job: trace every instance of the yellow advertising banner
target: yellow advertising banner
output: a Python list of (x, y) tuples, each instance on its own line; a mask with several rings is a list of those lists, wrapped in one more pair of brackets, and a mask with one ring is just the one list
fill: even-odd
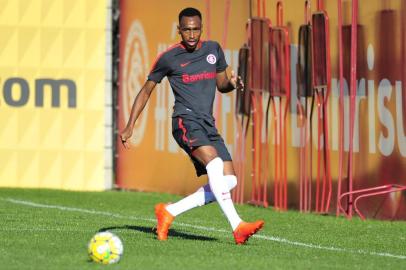
[[(390, 1), (372, 0), (367, 2), (359, 1), (357, 87), (353, 144), (354, 156), (353, 164), (354, 188), (367, 187), (390, 183), (405, 183), (406, 165), (405, 107), (406, 53), (406, 1), (396, 0)], [(124, 128), (133, 100), (142, 86), (157, 55), (179, 40), (176, 27), (178, 14), (184, 7), (191, 6), (199, 8), (203, 15), (204, 39), (212, 39), (222, 43), (230, 69), (237, 69), (238, 50), (247, 39), (245, 29), (250, 13), (254, 16), (261, 15), (255, 1), (241, 0), (225, 1), (157, 1), (129, 1), (121, 0), (121, 54), (119, 106), (119, 129)], [(117, 174), (118, 183), (121, 187), (184, 194), (192, 191), (207, 180), (196, 181), (193, 165), (174, 142), (171, 135), (171, 118), (173, 98), (169, 84), (166, 79), (157, 87), (136, 126), (132, 140), (133, 148), (126, 151), (119, 146)], [(286, 123), (287, 127), (288, 164), (289, 200), (296, 204), (298, 195), (300, 133), (301, 129), (299, 122), (297, 107), (298, 102), (296, 77), (298, 32), (300, 25), (304, 24), (304, 1), (285, 0), (283, 24), (288, 27), (290, 39), (290, 71), (291, 99)], [(328, 105), (328, 124), (331, 159), (331, 174), (334, 182), (338, 179), (339, 119), (338, 27), (337, 1), (322, 1), (329, 18), (331, 65), (331, 90)], [(343, 169), (344, 181), (348, 180), (349, 123), (348, 119), (349, 105), (350, 40), (349, 27), (351, 20), (351, 1), (343, 1), (344, 65), (344, 105), (345, 109), (344, 132), (344, 154)], [(235, 92), (218, 99), (215, 107), (219, 131), (223, 136), (231, 153), (235, 154), (237, 125), (234, 119)], [(261, 9), (270, 20), (272, 25), (276, 24), (276, 0), (266, 1)], [(248, 195), (251, 165), (250, 132), (247, 139), (246, 174)], [(312, 162), (313, 172), (316, 172), (317, 154), (317, 137), (313, 135), (313, 157)], [(267, 169), (272, 182), (273, 163), (272, 156)], [(316, 12), (318, 0), (311, 1), (311, 13)], [(313, 119), (313, 134), (317, 134), (317, 119)], [(269, 132), (272, 153), (274, 141), (271, 128)]]
[(7, 0), (2, 2), (0, 12), (0, 156), (0, 187), (50, 188), (78, 190), (101, 190), (105, 188), (104, 177), (104, 150), (105, 56), (106, 0), (57, 0), (53, 1), (35, 0)]

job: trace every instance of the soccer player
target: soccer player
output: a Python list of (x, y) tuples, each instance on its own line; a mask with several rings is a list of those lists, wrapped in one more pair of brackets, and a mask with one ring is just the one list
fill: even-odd
[(226, 72), (227, 64), (222, 49), (218, 43), (213, 41), (204, 41), (200, 39), (202, 32), (202, 15), (196, 8), (186, 8), (179, 13), (178, 32), (183, 40), (158, 56), (146, 82), (135, 99), (129, 119), (125, 128), (120, 134), (121, 140), (125, 148), (129, 148), (128, 140), (132, 135), (134, 125), (155, 87), (166, 75), (169, 81), (175, 97), (174, 111), (172, 117), (172, 133), (177, 143), (190, 157), (194, 165), (198, 176), (207, 174), (209, 183), (200, 188), (196, 192), (173, 204), (160, 203), (155, 206), (155, 212), (157, 220), (157, 236), (159, 240), (166, 240), (170, 226), (176, 216), (193, 208), (217, 201), (231, 226), (236, 244), (243, 244), (265, 224), (262, 220), (251, 223), (242, 221), (236, 211), (230, 195), (230, 190), (236, 186), (237, 182), (231, 158), (222, 138), (218, 133), (213, 115), (213, 104), (216, 88), (223, 94), (243, 87), (240, 79), (236, 77), (233, 70), (229, 79)]

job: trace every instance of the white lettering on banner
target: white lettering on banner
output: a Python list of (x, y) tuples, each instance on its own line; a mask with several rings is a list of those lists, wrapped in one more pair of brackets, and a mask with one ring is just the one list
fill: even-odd
[[(331, 123), (332, 127), (331, 138), (332, 143), (331, 144), (331, 149), (337, 151), (339, 146), (339, 114), (337, 113), (331, 113)], [(331, 92), (331, 111), (334, 112), (339, 112), (339, 105), (340, 87), (339, 80), (335, 79), (332, 79), (331, 86), (332, 87)]]
[[(148, 48), (142, 24), (138, 20), (134, 20), (127, 35), (124, 52), (124, 62), (122, 67), (123, 71), (122, 80), (122, 86), (121, 90), (122, 94), (123, 111), (124, 121), (128, 121), (132, 106), (135, 98), (141, 89), (143, 83), (149, 69), (149, 63)], [(148, 115), (148, 103), (145, 107), (143, 112), (138, 119), (135, 125), (133, 135), (130, 142), (135, 145), (139, 145), (143, 138), (145, 133), (146, 126)]]
[[(332, 113), (333, 124), (332, 125), (332, 150), (338, 150), (339, 132), (339, 124), (338, 126), (339, 118), (339, 108), (340, 88), (340, 84), (338, 79), (332, 79), (332, 95), (331, 97), (332, 111), (337, 113)], [(344, 131), (343, 136), (344, 134), (344, 151), (349, 151), (350, 125), (350, 106), (349, 87), (347, 82), (344, 78), (343, 83), (343, 92), (344, 96), (343, 100), (344, 110), (344, 120), (343, 118)], [(359, 123), (357, 115), (358, 108), (358, 96), (356, 96), (354, 124), (353, 150), (355, 152), (359, 151), (358, 128)]]
[[(355, 152), (359, 152), (359, 133), (360, 135), (359, 126), (360, 120), (359, 115), (360, 103), (362, 99), (366, 99), (365, 92), (365, 79), (361, 79), (360, 81), (356, 81), (358, 82), (356, 91), (355, 102), (355, 113), (354, 120), (353, 141), (353, 151)], [(346, 127), (348, 132), (346, 133), (347, 135), (345, 141), (344, 146), (345, 151), (349, 151), (349, 140), (350, 134), (349, 129), (350, 131), (349, 115), (345, 118), (348, 119)], [(349, 111), (349, 106), (350, 98), (348, 95), (347, 100), (348, 106), (348, 113)]]
[[(157, 98), (155, 110), (155, 149), (158, 151), (164, 151), (165, 139), (166, 131), (167, 117), (168, 119), (166, 104), (166, 93), (167, 91), (165, 82), (166, 78), (157, 86), (156, 96)], [(158, 51), (157, 55), (165, 51), (169, 47), (165, 44), (158, 44)]]
[[(332, 94), (331, 98), (332, 124), (332, 150), (338, 150), (339, 132), (339, 113), (333, 113), (339, 111), (340, 84), (338, 79), (332, 79)], [(360, 102), (364, 99), (366, 99), (365, 79), (361, 79), (358, 83), (357, 91), (355, 99), (355, 110), (354, 123), (353, 146), (353, 152), (359, 152), (359, 141), (360, 143), (359, 135), (359, 131), (360, 119), (359, 114)], [(343, 82), (344, 102), (344, 150), (349, 152), (350, 125), (350, 117), (349, 113), (350, 101), (348, 85), (347, 81), (344, 78)]]
[(365, 79), (361, 79), (358, 83), (357, 86), (358, 84), (356, 99), (355, 123), (354, 136), (353, 143), (354, 147), (354, 151), (359, 152), (360, 144), (360, 135), (359, 137), (360, 131), (360, 108), (361, 108), (360, 104), (363, 100), (368, 101), (366, 95), (366, 86)]
[(349, 139), (350, 125), (349, 120), (350, 116), (349, 107), (349, 94), (348, 96), (349, 90), (349, 86), (347, 80), (344, 79), (343, 82), (343, 91), (344, 95), (343, 99), (344, 107), (344, 117), (343, 121), (344, 129), (343, 136), (344, 134), (344, 140), (343, 144), (344, 150), (345, 151), (347, 152), (349, 149)]
[[(402, 81), (397, 81), (393, 84), (386, 78), (381, 79), (376, 94), (375, 89), (375, 81), (364, 78), (360, 78), (357, 82), (357, 90), (355, 106), (355, 115), (353, 145), (353, 152), (360, 152), (360, 121), (368, 121), (368, 147), (369, 153), (376, 153), (377, 145), (381, 154), (388, 156), (393, 153), (395, 145), (395, 140), (397, 139), (400, 154), (406, 158), (406, 138), (404, 129), (402, 91)], [(292, 147), (300, 147), (300, 127), (298, 127), (297, 110), (297, 84), (296, 77), (297, 49), (296, 45), (292, 45), (291, 48), (291, 113)], [(331, 128), (331, 149), (336, 151), (338, 150), (339, 118), (339, 82), (337, 78), (332, 78), (332, 94), (329, 102), (331, 106), (329, 109), (331, 122), (329, 128)], [(350, 100), (348, 82), (344, 79), (343, 83), (344, 95), (344, 150), (349, 151), (349, 104)], [(374, 52), (373, 47), (370, 43), (367, 50), (367, 60), (369, 71), (372, 71), (374, 67)], [(313, 144), (317, 149), (317, 108), (315, 105), (312, 129), (313, 127)], [(376, 127), (376, 121), (377, 117), (383, 129), (377, 134)], [(368, 105), (367, 111), (359, 112), (363, 101)], [(395, 102), (396, 107), (395, 115), (392, 115), (391, 109), (391, 102)], [(392, 87), (395, 87), (395, 101), (392, 99)], [(304, 105), (304, 98), (300, 101)], [(377, 135), (380, 136), (377, 143)], [(365, 112), (369, 116), (364, 116)]]
[(385, 107), (385, 98), (390, 102), (392, 89), (392, 85), (388, 79), (383, 79), (380, 83), (378, 89), (378, 114), (379, 118), (386, 129), (386, 135), (381, 131), (379, 138), (378, 145), (381, 152), (384, 156), (389, 156), (393, 152), (394, 146), (395, 135), (394, 134), (394, 121), (389, 109)]
[(399, 150), (402, 156), (406, 157), (406, 137), (404, 134), (404, 124), (403, 117), (398, 117), (404, 115), (403, 109), (402, 88), (402, 83), (398, 81), (396, 83), (396, 108), (397, 122), (396, 120), (397, 128), (397, 134)]
[[(369, 152), (372, 153), (376, 153), (376, 145), (375, 122), (375, 115), (376, 117), (375, 110), (375, 84), (373, 80), (368, 80), (368, 124), (369, 130), (368, 128), (369, 138)], [(369, 43), (367, 50), (367, 62), (368, 68), (371, 72), (372, 71), (374, 67), (374, 53), (373, 46)]]
[(375, 119), (376, 115), (375, 110), (375, 84), (373, 80), (368, 80), (368, 117), (369, 137), (369, 152), (372, 153), (376, 153), (376, 136), (375, 129), (376, 131), (375, 123)]

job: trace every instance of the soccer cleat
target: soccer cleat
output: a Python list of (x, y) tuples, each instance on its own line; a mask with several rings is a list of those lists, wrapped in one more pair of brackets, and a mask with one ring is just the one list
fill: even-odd
[(160, 203), (155, 206), (155, 213), (157, 221), (157, 239), (160, 240), (167, 240), (168, 232), (170, 226), (174, 219), (174, 215), (173, 217), (166, 209), (166, 204), (162, 203)]
[(251, 236), (257, 232), (263, 227), (265, 221), (259, 220), (252, 223), (243, 222), (243, 220), (237, 227), (233, 233), (235, 241), (237, 245), (244, 244)]

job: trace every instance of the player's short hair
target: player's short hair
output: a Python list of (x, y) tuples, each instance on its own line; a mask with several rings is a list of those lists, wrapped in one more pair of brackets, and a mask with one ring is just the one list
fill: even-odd
[(179, 20), (179, 24), (180, 24), (182, 17), (189, 17), (198, 16), (202, 21), (202, 16), (200, 11), (198, 9), (190, 7), (183, 9), (179, 14), (178, 18)]

